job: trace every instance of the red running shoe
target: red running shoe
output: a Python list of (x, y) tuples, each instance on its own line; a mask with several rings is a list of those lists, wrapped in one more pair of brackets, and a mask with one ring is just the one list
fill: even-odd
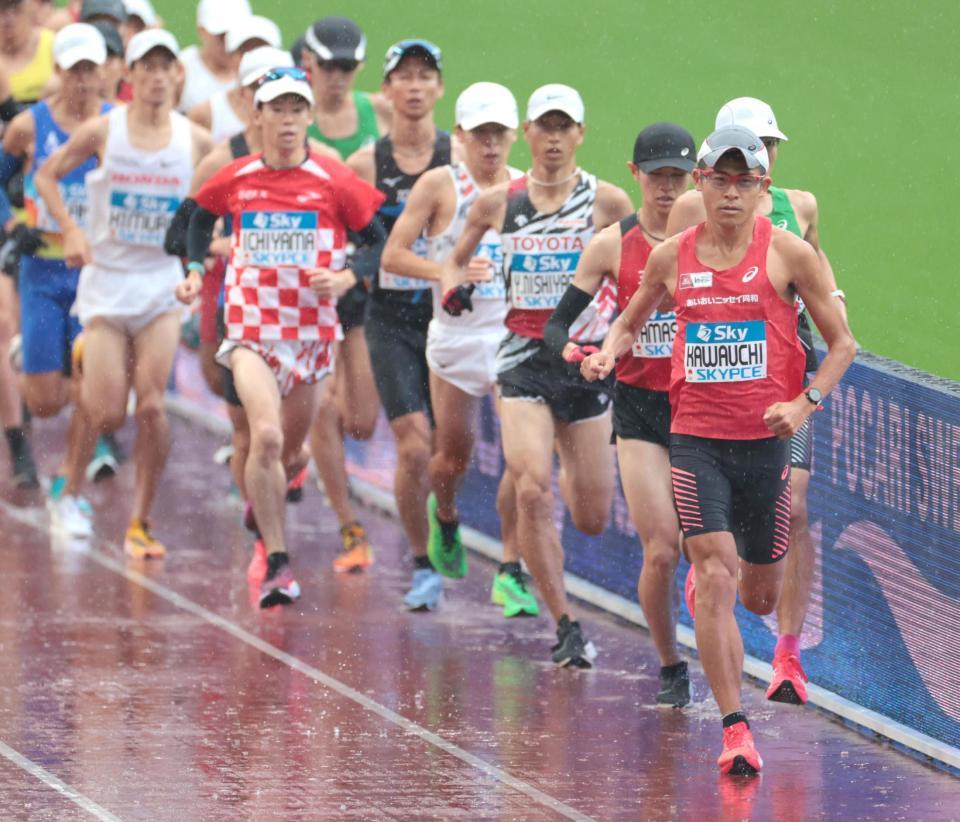
[(263, 582), (267, 572), (267, 554), (265, 544), (261, 539), (257, 539), (254, 544), (253, 555), (247, 569), (247, 577), (249, 582), (258, 586)]
[(686, 577), (684, 591), (685, 602), (692, 619), (695, 618), (695, 603), (696, 579), (694, 566), (691, 564)]
[(308, 465), (304, 465), (304, 467), (289, 481), (286, 494), (286, 501), (290, 503), (298, 503), (302, 501), (304, 494), (304, 486), (308, 477)]
[(739, 722), (723, 730), (724, 740), (723, 752), (718, 759), (718, 763), (721, 773), (742, 776), (752, 776), (758, 774), (762, 767), (762, 760), (755, 747), (751, 731), (745, 722)]
[(804, 683), (809, 681), (797, 655), (784, 653), (775, 656), (772, 663), (773, 669), (773, 677), (770, 685), (766, 692), (767, 699), (788, 704), (803, 705), (807, 700), (807, 691)]

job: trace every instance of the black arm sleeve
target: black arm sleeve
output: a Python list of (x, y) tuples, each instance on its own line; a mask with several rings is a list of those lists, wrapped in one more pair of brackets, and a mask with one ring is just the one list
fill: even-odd
[(202, 263), (208, 254), (218, 216), (198, 205), (190, 218), (186, 241), (186, 246), (188, 261)]
[(8, 123), (18, 115), (25, 108), (12, 97), (0, 103), (0, 120), (4, 123)]
[(387, 233), (378, 217), (374, 216), (370, 223), (359, 232), (349, 232), (348, 239), (357, 247), (349, 262), (349, 266), (359, 280), (365, 280), (374, 277), (379, 269), (381, 255), (387, 239)]
[(199, 206), (193, 198), (186, 198), (181, 203), (174, 215), (164, 239), (164, 250), (170, 256), (187, 257), (187, 235), (191, 217), (194, 212)]
[(589, 305), (594, 297), (572, 284), (569, 285), (549, 320), (544, 331), (544, 341), (549, 350), (561, 356), (564, 348), (569, 341), (569, 329), (572, 324)]

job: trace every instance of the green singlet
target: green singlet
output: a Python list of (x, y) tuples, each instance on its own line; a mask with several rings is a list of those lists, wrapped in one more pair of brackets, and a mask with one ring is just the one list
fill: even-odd
[(768, 189), (772, 199), (772, 209), (768, 216), (775, 227), (791, 232), (799, 237), (803, 237), (795, 212), (785, 189), (772, 186)]
[(353, 98), (357, 113), (357, 130), (352, 136), (340, 138), (332, 138), (322, 135), (314, 119), (308, 130), (308, 136), (317, 140), (337, 150), (344, 161), (357, 150), (365, 145), (376, 141), (380, 135), (376, 115), (368, 94), (361, 92), (353, 91)]

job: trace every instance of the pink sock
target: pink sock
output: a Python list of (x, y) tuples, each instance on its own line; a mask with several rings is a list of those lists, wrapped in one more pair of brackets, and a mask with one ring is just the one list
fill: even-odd
[(784, 655), (794, 655), (799, 657), (800, 651), (798, 635), (782, 634), (779, 637), (775, 650), (775, 656)]

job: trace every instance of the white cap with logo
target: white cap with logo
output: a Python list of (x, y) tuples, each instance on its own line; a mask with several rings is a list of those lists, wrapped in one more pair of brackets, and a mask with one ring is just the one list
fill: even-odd
[(698, 162), (711, 169), (727, 152), (735, 151), (741, 155), (748, 168), (759, 168), (765, 175), (769, 168), (769, 156), (761, 138), (748, 128), (738, 125), (731, 125), (718, 128), (706, 138), (697, 155)]
[(150, 1), (151, 0), (124, 0), (124, 4), (128, 17), (132, 16), (139, 17), (147, 27), (154, 26), (157, 21), (156, 13)]
[(252, 40), (261, 40), (267, 45), (278, 49), (282, 42), (282, 34), (277, 24), (268, 18), (258, 15), (249, 15), (238, 20), (227, 30), (225, 38), (225, 48), (228, 53), (234, 52), (246, 43)]
[(273, 68), (291, 68), (295, 65), (292, 55), (286, 50), (267, 46), (263, 46), (252, 50), (243, 55), (239, 65), (238, 76), (241, 85), (245, 87), (256, 83), (268, 71)]
[(138, 33), (132, 37), (127, 45), (125, 58), (128, 67), (139, 60), (155, 48), (163, 48), (172, 54), (175, 58), (179, 58), (179, 44), (172, 33), (164, 29), (148, 28)]
[[(274, 79), (269, 70), (265, 73), (263, 82), (256, 91), (254, 100), (257, 105), (268, 103), (286, 94), (291, 94), (303, 97), (312, 107), (315, 101), (311, 86), (303, 72), (299, 69), (281, 68)], [(298, 72), (302, 77), (294, 75)]]
[(252, 11), (249, 0), (200, 0), (197, 11), (197, 25), (212, 34), (217, 35), (224, 34), (242, 18), (251, 15)]
[(504, 85), (488, 82), (477, 82), (465, 89), (458, 97), (455, 108), (456, 125), (468, 131), (486, 123), (496, 123), (515, 130), (519, 124), (519, 116), (517, 103), (512, 93)]
[(528, 102), (527, 111), (527, 120), (532, 122), (550, 111), (559, 111), (565, 113), (576, 122), (582, 124), (584, 120), (585, 109), (583, 101), (578, 92), (571, 87), (561, 84), (547, 84), (534, 91)]
[(776, 118), (770, 105), (761, 100), (751, 97), (741, 97), (732, 100), (725, 104), (719, 111), (716, 117), (715, 128), (720, 128), (733, 125), (746, 127), (761, 138), (774, 138), (786, 141), (788, 137), (779, 130)]
[(105, 64), (107, 57), (107, 52), (105, 40), (99, 31), (92, 25), (85, 23), (72, 23), (59, 30), (53, 40), (53, 58), (56, 65), (63, 70), (68, 70), (82, 61), (89, 61), (99, 66)]

